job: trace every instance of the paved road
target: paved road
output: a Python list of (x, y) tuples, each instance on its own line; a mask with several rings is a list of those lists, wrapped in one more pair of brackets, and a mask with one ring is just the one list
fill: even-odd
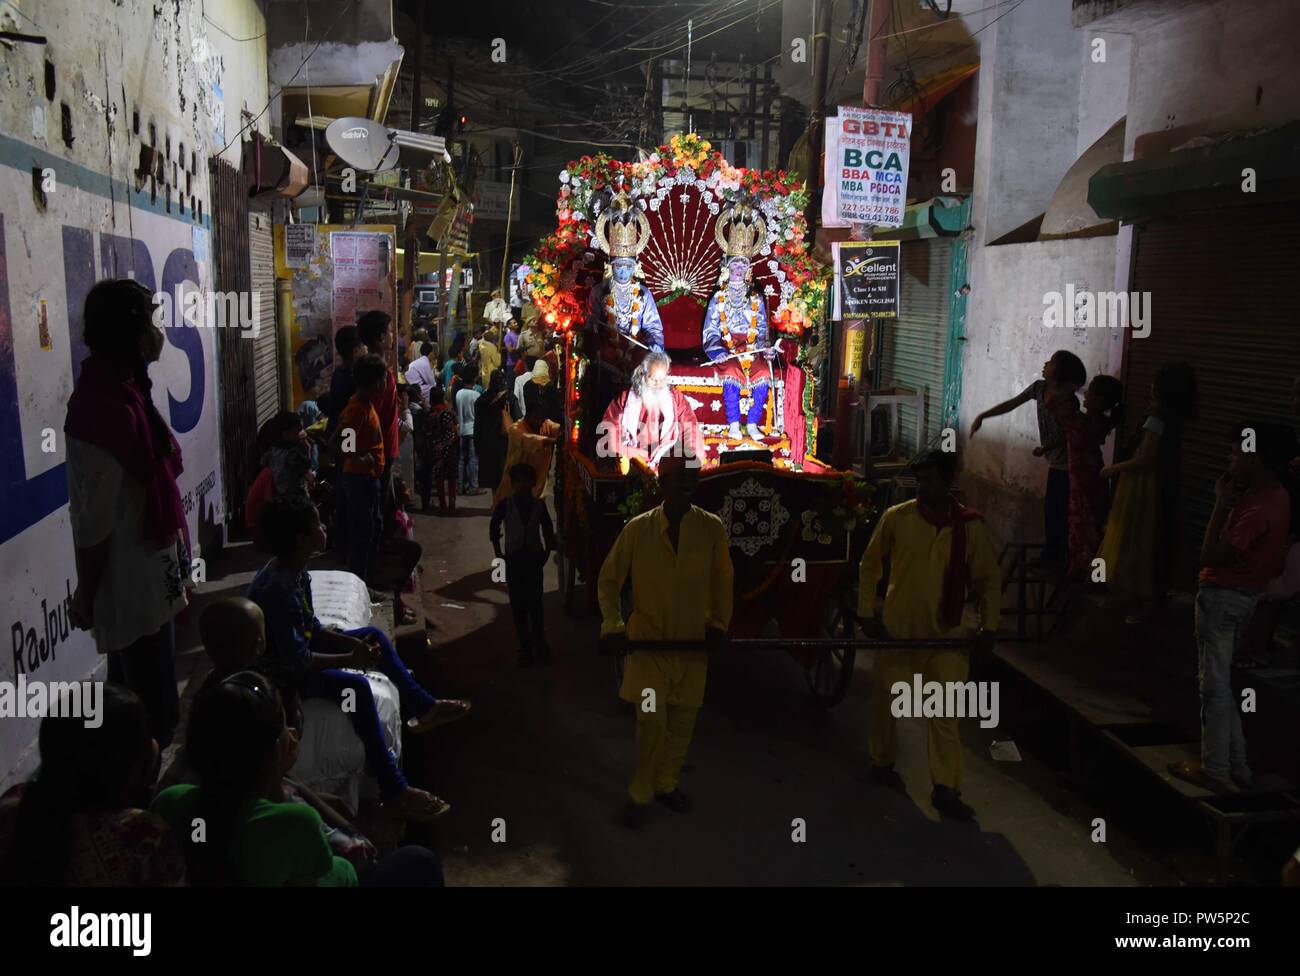
[[(475, 710), (467, 720), (433, 733), (422, 745), (421, 762), (453, 809), (436, 829), (450, 884), (1100, 884), (1169, 883), (1174, 879), (1112, 829), (1107, 844), (1092, 844), (1089, 835), (1094, 812), (1028, 756), (1023, 763), (993, 762), (987, 748), (997, 732), (966, 722), (966, 799), (980, 811), (978, 825), (941, 822), (930, 806), (923, 721), (904, 721), (899, 769), (909, 785), (908, 798), (880, 790), (865, 779), (865, 714), (870, 662), (861, 662), (848, 698), (829, 713), (812, 703), (794, 661), (774, 651), (716, 661), (681, 787), (697, 802), (694, 813), (679, 816), (659, 807), (641, 833), (629, 832), (617, 822), (632, 761), (634, 719), (615, 698), (613, 664), (595, 653), (596, 620), (563, 615), (553, 563), (547, 573), (547, 630), (555, 653), (552, 667), (520, 670), (504, 584), (492, 582), (487, 495), (464, 499), (455, 518), (415, 515), (417, 537), (426, 550), (421, 583), (439, 660), (435, 691), (472, 698)], [(806, 843), (791, 840), (796, 817), (806, 824)]]

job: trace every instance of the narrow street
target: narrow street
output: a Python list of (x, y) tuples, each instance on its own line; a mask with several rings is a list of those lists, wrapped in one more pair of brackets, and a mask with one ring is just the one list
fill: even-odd
[[(813, 702), (795, 662), (775, 652), (716, 659), (682, 783), (697, 809), (681, 816), (658, 806), (642, 832), (630, 832), (617, 820), (632, 763), (633, 716), (615, 696), (614, 663), (596, 653), (596, 618), (563, 614), (553, 561), (546, 579), (547, 628), (555, 659), (549, 668), (520, 669), (504, 584), (492, 583), (487, 495), (460, 499), (456, 518), (415, 515), (417, 538), (424, 548), (422, 592), (445, 685), (434, 691), (473, 699), (471, 717), (436, 733), (427, 752), (432, 786), (453, 805), (436, 830), (449, 884), (773, 885), (1028, 884), (1116, 885), (1171, 882), (1169, 874), (1112, 833), (1109, 845), (1089, 841), (1090, 811), (1082, 801), (1057, 786), (1054, 775), (1026, 755), (1023, 763), (994, 762), (987, 749), (996, 732), (965, 722), (966, 798), (979, 810), (978, 826), (941, 821), (930, 806), (923, 720), (902, 722), (899, 769), (909, 786), (906, 800), (866, 780), (865, 714), (870, 664), (861, 660), (848, 698), (828, 713)], [(806, 822), (806, 843), (792, 842), (795, 817)], [(496, 819), (505, 821), (505, 843), (492, 842)]]

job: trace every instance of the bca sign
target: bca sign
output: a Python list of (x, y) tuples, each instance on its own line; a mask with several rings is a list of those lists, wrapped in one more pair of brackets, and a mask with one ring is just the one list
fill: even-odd
[(887, 227), (901, 227), (904, 217), (912, 116), (905, 113), (840, 105), (839, 118), (826, 118), (823, 224), (827, 226), (843, 226), (856, 223)]

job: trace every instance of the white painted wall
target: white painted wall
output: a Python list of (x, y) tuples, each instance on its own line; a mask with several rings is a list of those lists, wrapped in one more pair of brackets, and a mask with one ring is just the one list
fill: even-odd
[(1197, 132), (1241, 131), (1275, 125), (1300, 118), (1296, 92), (1300, 87), (1300, 6), (1293, 0), (1224, 0), (1210, 8), (1192, 7), (1175, 20), (1134, 37), (1134, 60), (1128, 115), (1126, 158), (1131, 158), (1135, 140), (1144, 133), (1193, 127)]
[(268, 136), (271, 124), (270, 111), (262, 112), (268, 101), (266, 20), (253, 0), (205, 0), (203, 7), (207, 19), (202, 25), (211, 52), (210, 76), (220, 89), (224, 112), (219, 126), (214, 112), (213, 129), (220, 129), (221, 139), (213, 148), (230, 143), (220, 157), (237, 168), (240, 164), (240, 132), (245, 124), (244, 110), (253, 116), (263, 113), (249, 128)]
[[(260, 110), (266, 93), (265, 62), (257, 64), (256, 43), (214, 39), (198, 3), (95, 3), (93, 17), (85, 0), (14, 0), (0, 8), (24, 32), (44, 34), (49, 44), (0, 48), (0, 223), (4, 260), (0, 264), (0, 436), (8, 450), (0, 471), (0, 619), (9, 637), (0, 651), (0, 681), (13, 681), (18, 670), (35, 680), (76, 680), (88, 675), (102, 663), (86, 633), (67, 630), (61, 608), (77, 581), (67, 514), (62, 427), (75, 365), (84, 355), (80, 334), (80, 304), (86, 290), (100, 277), (130, 273), (155, 287), (209, 288), (212, 281), (208, 157), (217, 148), (219, 122), (233, 137), (232, 117), (245, 102)], [(180, 483), (193, 533), (224, 518), (219, 444), (216, 336), (211, 329), (169, 329), (162, 359), (153, 369), (155, 403), (177, 431), (186, 464)], [(0, 790), (31, 769), (36, 720), (0, 717)], [(136, 190), (133, 174), (152, 123), (160, 153), (171, 140), (168, 180), (175, 183), (168, 212), (166, 188)], [(207, 0), (208, 16), (239, 39), (264, 31), (256, 0)], [(32, 167), (48, 171), (55, 181), (43, 210), (34, 197)], [(66, 146), (60, 130), (61, 107), (68, 104), (74, 141)], [(56, 88), (52, 102), (45, 97), (45, 59), (54, 64)], [(55, 431), (55, 451), (42, 451), (43, 431)], [(214, 97), (213, 80), (224, 90), (224, 106)]]

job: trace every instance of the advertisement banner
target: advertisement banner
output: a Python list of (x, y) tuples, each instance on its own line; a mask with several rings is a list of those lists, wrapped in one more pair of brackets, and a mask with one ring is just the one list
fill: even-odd
[(855, 223), (886, 227), (902, 227), (905, 211), (912, 115), (907, 113), (840, 105), (838, 117), (825, 119), (825, 160), (822, 212), (824, 227), (843, 227)]
[(838, 241), (832, 247), (835, 269), (835, 290), (834, 319), (897, 318), (899, 309), (900, 241), (879, 241)]
[[(290, 281), (289, 331), (291, 339), (293, 406), (327, 391), (334, 366), (333, 336), (339, 327), (355, 323), (358, 314), (375, 308), (395, 316), (395, 229), (388, 225), (315, 225), (314, 247), (302, 268), (289, 264), (290, 242), (286, 233), (296, 225), (274, 225), (276, 278)], [(302, 242), (294, 242), (300, 254)]]
[[(78, 583), (68, 502), (64, 418), (75, 379), (88, 352), (83, 340), (83, 305), (90, 287), (103, 278), (132, 277), (153, 291), (175, 296), (212, 290), (208, 232), (190, 213), (167, 213), (161, 196), (152, 208), (148, 193), (128, 195), (126, 188), (32, 148), (23, 147), (22, 165), (0, 164), (0, 445), (5, 459), (0, 468), (0, 565), (6, 569), (0, 611), (8, 638), (0, 662), (0, 682), (82, 680), (103, 664), (89, 632), (71, 628), (66, 607)], [(179, 440), (184, 466), (178, 482), (192, 540), (213, 539), (225, 517), (220, 460), (217, 333), (207, 320), (200, 326), (183, 323), (165, 327), (162, 357), (149, 369), (154, 403)], [(39, 719), (10, 717), (0, 721), (0, 779), (4, 778), (36, 735)], [(58, 187), (37, 210), (32, 190), (31, 159), (58, 171)]]

